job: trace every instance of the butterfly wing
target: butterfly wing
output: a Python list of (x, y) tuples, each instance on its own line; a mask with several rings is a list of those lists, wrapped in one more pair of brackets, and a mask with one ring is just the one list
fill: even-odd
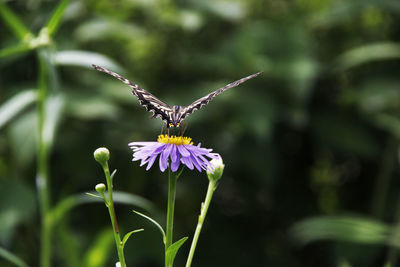
[(206, 105), (214, 98), (218, 95), (230, 88), (235, 87), (242, 83), (259, 75), (262, 72), (258, 72), (258, 73), (253, 74), (233, 82), (209, 94), (195, 101), (191, 104), (187, 106), (182, 108), (182, 113), (180, 117), (181, 121), (183, 121), (187, 116), (191, 114), (195, 111), (200, 109), (202, 106)]
[(132, 88), (132, 92), (138, 99), (141, 105), (145, 107), (147, 111), (153, 112), (153, 118), (160, 117), (168, 126), (171, 122), (171, 116), (173, 112), (172, 107), (160, 100), (152, 94), (141, 88), (127, 79), (120, 75), (105, 68), (92, 64), (92, 66), (97, 70), (108, 74), (118, 79)]

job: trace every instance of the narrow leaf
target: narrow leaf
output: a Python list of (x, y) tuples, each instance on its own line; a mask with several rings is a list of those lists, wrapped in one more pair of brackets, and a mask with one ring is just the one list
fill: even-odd
[(25, 108), (36, 101), (36, 94), (34, 90), (28, 90), (19, 93), (10, 99), (1, 106), (0, 107), (0, 128), (1, 128), (9, 121), (14, 117), (20, 113)]
[(0, 2), (0, 15), (4, 21), (15, 35), (17, 37), (22, 41), (31, 36), (33, 36), (30, 32), (25, 26), (22, 21), (12, 10), (7, 7), (4, 3)]
[(16, 266), (23, 267), (28, 267), (28, 265), (21, 259), (15, 255), (8, 251), (0, 247), (0, 257), (1, 257), (16, 265)]
[(117, 171), (117, 169), (115, 169), (111, 174), (110, 176), (111, 180), (112, 182)]
[(364, 45), (350, 50), (341, 55), (337, 60), (337, 64), (335, 70), (341, 71), (363, 64), (374, 61), (393, 59), (400, 59), (400, 45), (396, 43), (385, 42), (383, 43), (379, 43)]
[(130, 236), (134, 233), (140, 232), (145, 230), (143, 229), (136, 229), (138, 230), (134, 230), (132, 231), (127, 233), (124, 237), (122, 241), (122, 247), (124, 247), (126, 242), (127, 242)]
[(133, 210), (133, 212), (143, 217), (148, 220), (156, 226), (160, 231), (163, 237), (163, 241), (165, 242), (165, 240), (166, 236), (164, 231), (160, 224), (158, 223), (153, 219), (137, 211)]
[(57, 30), (60, 24), (61, 20), (63, 16), (67, 6), (68, 6), (69, 0), (62, 0), (57, 7), (49, 20), (46, 26), (47, 26), (49, 33), (50, 36), (52, 36)]
[(189, 237), (184, 237), (171, 245), (167, 248), (166, 255), (166, 266), (173, 266), (173, 263), (176, 255), (179, 249), (188, 238)]
[(103, 199), (102, 197), (91, 193), (86, 193), (86, 195), (98, 198)]
[(64, 97), (60, 94), (49, 97), (46, 103), (46, 114), (45, 123), (42, 135), (43, 140), (46, 144), (50, 145), (53, 143), (57, 127), (62, 116), (62, 111), (64, 107), (65, 102)]
[(92, 267), (99, 267), (106, 266), (106, 263), (112, 254), (113, 248), (113, 234), (111, 228), (106, 227), (108, 228), (99, 233), (88, 250), (84, 255), (82, 264), (79, 266)]
[(0, 58), (1, 58), (14, 55), (23, 54), (23, 53), (28, 51), (32, 49), (31, 48), (27, 43), (21, 43), (0, 50)]
[(59, 65), (66, 65), (86, 67), (87, 68), (92, 69), (92, 64), (99, 65), (113, 70), (117, 72), (123, 72), (122, 68), (114, 61), (107, 57), (98, 53), (76, 50), (68, 50), (64, 51), (60, 51), (54, 54), (54, 62)]
[(291, 232), (298, 242), (305, 244), (316, 241), (323, 240), (345, 241), (349, 242), (365, 244), (385, 244), (389, 242), (389, 238), (392, 234), (389, 227), (385, 224), (371, 219), (353, 216), (334, 216), (330, 217), (317, 217), (303, 220), (293, 226)]

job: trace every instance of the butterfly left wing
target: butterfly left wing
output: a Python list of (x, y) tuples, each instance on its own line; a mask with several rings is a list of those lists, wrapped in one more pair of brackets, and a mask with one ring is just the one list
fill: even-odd
[(191, 114), (195, 111), (200, 109), (202, 106), (206, 105), (214, 98), (218, 95), (227, 90), (233, 87), (235, 87), (246, 81), (255, 77), (262, 73), (258, 72), (256, 73), (248, 76), (233, 82), (209, 94), (195, 101), (191, 104), (185, 107), (182, 107), (181, 112), (180, 121), (183, 121), (187, 116)]
[(160, 117), (168, 126), (172, 121), (171, 117), (173, 112), (171, 107), (153, 95), (127, 79), (120, 75), (105, 68), (92, 64), (92, 66), (97, 70), (108, 74), (118, 79), (132, 88), (132, 92), (138, 99), (141, 105), (145, 107), (147, 111), (153, 112), (153, 118)]

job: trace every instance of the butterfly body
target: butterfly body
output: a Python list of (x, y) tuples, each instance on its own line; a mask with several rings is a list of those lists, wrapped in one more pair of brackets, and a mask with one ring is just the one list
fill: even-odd
[(132, 88), (132, 92), (138, 99), (141, 105), (145, 107), (147, 111), (153, 112), (153, 118), (159, 117), (166, 123), (167, 127), (179, 127), (181, 122), (189, 115), (193, 113), (194, 111), (199, 110), (202, 106), (206, 105), (216, 96), (228, 89), (236, 86), (246, 81), (259, 75), (261, 72), (256, 73), (231, 83), (199, 99), (195, 101), (191, 104), (187, 106), (183, 106), (177, 105), (171, 106), (158, 99), (158, 98), (122, 76), (116, 73), (99, 66), (92, 64), (95, 69), (99, 71), (104, 72), (115, 77)]

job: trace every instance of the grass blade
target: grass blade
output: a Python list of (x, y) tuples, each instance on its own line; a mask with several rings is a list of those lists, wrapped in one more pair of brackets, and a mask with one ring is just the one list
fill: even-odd
[(17, 44), (10, 47), (5, 48), (1, 50), (0, 51), (0, 58), (6, 57), (9, 56), (21, 54), (25, 52), (30, 50), (31, 48), (28, 44), (24, 43), (19, 43), (21, 44)]
[(57, 30), (60, 24), (62, 18), (69, 3), (69, 0), (62, 0), (57, 7), (49, 20), (46, 26), (47, 26), (49, 35), (52, 36)]
[(27, 37), (32, 36), (33, 36), (31, 32), (25, 26), (20, 18), (15, 14), (14, 14), (12, 10), (8, 8), (5, 4), (0, 2), (0, 15), (4, 21), (9, 27), (10, 29), (14, 34), (14, 35), (22, 41), (26, 39)]
[(9, 121), (14, 117), (18, 115), (21, 111), (32, 103), (34, 103), (36, 99), (36, 94), (34, 90), (28, 90), (19, 93), (11, 98), (7, 102), (0, 106), (0, 129)]
[(28, 267), (28, 266), (23, 260), (19, 258), (15, 255), (8, 251), (0, 247), (0, 257), (2, 257), (10, 262), (11, 262), (17, 266), (22, 267)]

